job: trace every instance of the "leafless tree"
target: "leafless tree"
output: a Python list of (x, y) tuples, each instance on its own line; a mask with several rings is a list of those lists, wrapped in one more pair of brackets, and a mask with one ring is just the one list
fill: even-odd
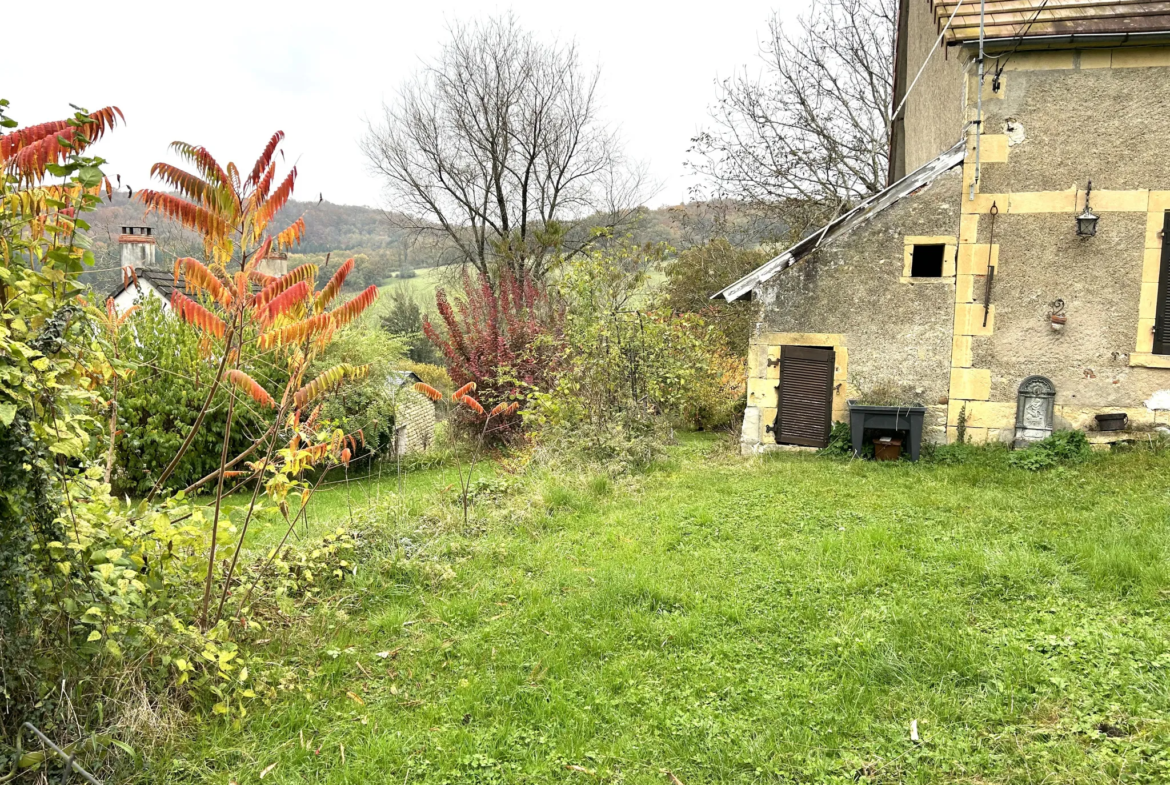
[(765, 66), (759, 79), (746, 72), (722, 81), (717, 102), (711, 110), (713, 125), (692, 139), (690, 166), (709, 181), (717, 195), (781, 209), (799, 221), (814, 221), (885, 187), (888, 164), (896, 8), (892, 0), (821, 0), (807, 16), (800, 18), (793, 34), (775, 14), (769, 23), (769, 35), (760, 52)]
[(440, 57), (402, 87), (396, 100), (385, 106), (381, 123), (372, 124), (362, 146), (374, 170), (383, 178), (393, 211), (415, 217), (410, 230), (442, 233), (453, 243), (461, 259), (491, 277), (497, 264), (509, 264), (515, 272), (543, 276), (557, 248), (572, 254), (589, 243), (592, 227), (623, 227), (645, 196), (643, 171), (624, 160), (618, 134), (599, 119), (598, 72), (585, 69), (573, 44), (540, 44), (510, 16), (469, 25), (455, 24)]

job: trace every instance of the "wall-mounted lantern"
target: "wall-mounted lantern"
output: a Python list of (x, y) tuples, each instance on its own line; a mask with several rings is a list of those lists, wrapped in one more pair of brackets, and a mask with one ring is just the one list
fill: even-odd
[(1098, 216), (1091, 212), (1089, 202), (1091, 191), (1091, 179), (1087, 186), (1084, 211), (1076, 217), (1077, 225), (1077, 235), (1081, 237), (1090, 237), (1095, 236), (1097, 229)]

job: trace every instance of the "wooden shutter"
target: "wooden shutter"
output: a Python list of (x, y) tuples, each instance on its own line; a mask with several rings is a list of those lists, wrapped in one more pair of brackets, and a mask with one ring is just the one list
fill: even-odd
[(1164, 224), (1155, 315), (1153, 353), (1163, 355), (1170, 354), (1170, 212), (1165, 212)]
[(778, 443), (823, 447), (827, 445), (831, 426), (831, 415), (835, 353), (832, 349), (791, 346), (782, 346), (781, 350), (777, 413), (774, 431)]

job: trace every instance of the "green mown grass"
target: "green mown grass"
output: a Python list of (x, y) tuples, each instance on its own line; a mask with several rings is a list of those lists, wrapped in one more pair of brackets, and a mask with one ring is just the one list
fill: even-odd
[[(709, 438), (688, 437), (665, 466), (636, 479), (536, 476), (470, 531), (450, 527), (429, 546), (431, 555), (454, 573), (445, 580), (423, 578), (394, 561), (366, 565), (351, 585), (270, 655), (296, 662), (307, 690), (255, 711), (240, 730), (210, 719), (191, 728), (188, 738), (154, 758), (142, 781), (252, 784), (273, 763), (264, 783), (669, 782), (665, 769), (684, 783), (1100, 783), (1169, 781), (1170, 608), (1168, 457), (1142, 452), (1095, 458), (1086, 465), (1032, 474), (991, 459), (957, 466), (845, 462), (798, 455), (742, 460)], [(408, 495), (419, 505), (449, 477), (438, 470), (413, 476)], [(319, 503), (322, 521), (347, 514), (336, 485)], [(920, 744), (909, 738), (916, 719)]]

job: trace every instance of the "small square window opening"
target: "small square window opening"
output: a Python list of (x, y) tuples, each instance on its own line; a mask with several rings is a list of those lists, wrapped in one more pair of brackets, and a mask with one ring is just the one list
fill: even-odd
[(940, 278), (943, 273), (945, 244), (928, 244), (918, 245), (913, 245), (910, 276), (918, 278)]

